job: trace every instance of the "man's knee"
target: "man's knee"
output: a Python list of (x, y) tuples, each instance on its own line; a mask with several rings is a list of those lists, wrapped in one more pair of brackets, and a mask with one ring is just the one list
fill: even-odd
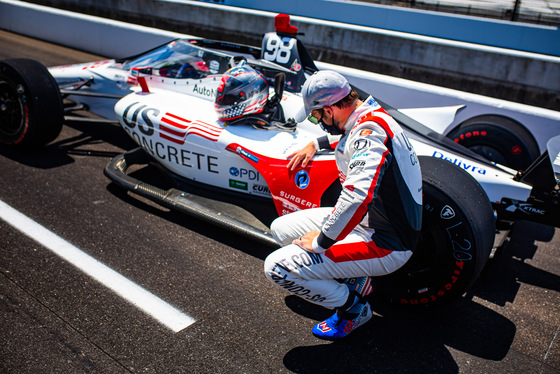
[(282, 248), (275, 251), (268, 255), (264, 262), (264, 271), (266, 276), (269, 280), (273, 281), (279, 277), (281, 277), (282, 263), (284, 257), (281, 253)]
[(271, 233), (276, 241), (281, 245), (285, 245), (290, 244), (292, 240), (289, 234), (288, 230), (286, 230), (287, 226), (286, 216), (282, 216), (275, 219), (272, 223), (270, 229), (271, 229)]
[(272, 280), (272, 277), (275, 271), (276, 264), (275, 261), (272, 256), (274, 254), (270, 254), (265, 260), (264, 265), (264, 272), (266, 276), (269, 280)]

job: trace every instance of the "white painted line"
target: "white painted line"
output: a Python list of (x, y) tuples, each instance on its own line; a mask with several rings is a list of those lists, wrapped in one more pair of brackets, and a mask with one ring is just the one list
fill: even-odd
[(79, 249), (68, 242), (0, 200), (0, 218), (27, 236), (31, 238), (72, 264), (87, 274), (172, 330), (178, 332), (194, 323), (194, 319), (159, 298)]

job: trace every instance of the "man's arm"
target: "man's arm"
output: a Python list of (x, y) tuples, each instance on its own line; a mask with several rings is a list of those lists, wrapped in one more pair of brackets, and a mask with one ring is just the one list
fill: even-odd
[(288, 158), (292, 157), (287, 166), (292, 171), (300, 167), (305, 168), (309, 162), (315, 154), (317, 150), (313, 141), (301, 149), (289, 155)]
[(323, 149), (335, 149), (341, 136), (339, 135), (325, 135), (314, 140), (301, 149), (289, 155), (287, 158), (292, 158), (287, 166), (292, 171), (300, 167), (305, 168), (308, 164), (317, 151)]

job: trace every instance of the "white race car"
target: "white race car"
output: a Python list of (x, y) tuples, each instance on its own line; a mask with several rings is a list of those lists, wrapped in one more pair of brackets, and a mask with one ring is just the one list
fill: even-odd
[[(275, 32), (265, 34), (262, 48), (198, 39), (177, 40), (132, 58), (48, 69), (31, 60), (11, 60), (0, 62), (0, 141), (11, 146), (39, 146), (56, 138), (62, 125), (64, 113), (86, 108), (107, 118), (115, 115), (124, 130), (140, 147), (115, 158), (105, 168), (106, 175), (118, 185), (173, 209), (190, 214), (261, 241), (270, 246), (276, 246), (264, 222), (252, 215), (241, 217), (227, 210), (213, 209), (199, 205), (188, 191), (193, 182), (220, 199), (226, 193), (236, 208), (255, 203), (268, 212), (270, 217), (318, 206), (332, 206), (340, 188), (333, 153), (318, 153), (308, 167), (290, 173), (286, 167), (288, 155), (323, 133), (321, 129), (307, 121), (297, 124), (291, 119), (303, 104), (299, 91), (306, 78), (317, 68), (284, 15), (279, 15)], [(493, 163), (448, 138), (438, 134), (375, 98), (404, 128), (418, 155), (423, 171), (423, 225), (421, 242), (406, 266), (388, 277), (375, 278), (376, 294), (403, 305), (434, 305), (454, 299), (470, 287), (516, 220), (524, 219), (556, 226), (560, 225), (560, 214), (558, 181), (560, 177), (560, 137), (551, 139), (545, 152), (523, 173)], [(213, 105), (223, 72), (240, 63), (245, 63), (262, 72), (271, 86), (265, 111), (255, 116), (245, 116), (233, 121), (220, 121)], [(177, 188), (162, 190), (149, 181), (140, 181), (126, 173), (131, 164), (157, 164), (177, 182)], [(74, 99), (72, 104), (63, 105), (63, 98)]]

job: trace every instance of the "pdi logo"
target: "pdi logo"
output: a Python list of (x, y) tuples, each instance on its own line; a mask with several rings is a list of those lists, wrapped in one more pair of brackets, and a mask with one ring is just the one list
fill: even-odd
[(230, 175), (244, 179), (260, 181), (260, 174), (252, 170), (249, 170), (244, 168), (230, 167), (229, 171)]

